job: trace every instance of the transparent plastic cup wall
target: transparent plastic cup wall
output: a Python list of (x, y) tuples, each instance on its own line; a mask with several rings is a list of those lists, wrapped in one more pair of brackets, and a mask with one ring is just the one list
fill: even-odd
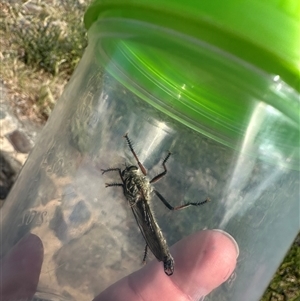
[[(144, 250), (144, 242), (121, 187), (104, 188), (106, 183), (119, 181), (118, 175), (113, 173), (103, 175), (101, 170), (110, 167), (124, 168), (126, 164), (136, 164), (123, 136), (128, 134), (141, 161), (148, 170), (149, 179), (162, 171), (161, 163), (168, 151), (173, 152), (167, 163), (168, 174), (154, 186), (173, 206), (190, 201), (202, 201), (209, 197), (211, 202), (198, 208), (191, 208), (177, 212), (170, 212), (156, 197), (152, 197), (153, 210), (169, 245), (198, 230), (220, 228), (230, 233), (239, 242), (240, 256), (235, 274), (221, 287), (208, 296), (206, 300), (257, 300), (275, 270), (279, 259), (283, 256), (293, 235), (297, 233), (299, 185), (299, 173), (278, 165), (268, 163), (229, 148), (193, 130), (160, 112), (123, 86), (101, 67), (94, 55), (94, 45), (90, 44), (76, 71), (64, 92), (23, 169), (2, 211), (1, 217), (2, 237), (1, 257), (5, 256), (16, 242), (30, 232), (40, 237), (44, 247), (44, 259), (36, 297), (47, 300), (90, 300), (115, 281), (140, 268)], [(275, 112), (262, 105), (261, 109), (268, 116)], [(255, 134), (252, 140), (241, 143), (241, 148), (255, 140)], [(286, 249), (277, 246), (285, 243)]]

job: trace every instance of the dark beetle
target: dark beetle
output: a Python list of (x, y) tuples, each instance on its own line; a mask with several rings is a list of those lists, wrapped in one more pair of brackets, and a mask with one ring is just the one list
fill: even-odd
[(130, 140), (127, 134), (124, 137), (127, 141), (129, 147), (139, 166), (132, 165), (127, 167), (123, 170), (116, 168), (102, 169), (103, 174), (110, 171), (117, 171), (123, 183), (114, 183), (106, 184), (106, 187), (121, 186), (124, 194), (129, 203), (141, 232), (146, 242), (146, 244), (143, 261), (144, 263), (146, 260), (148, 246), (158, 260), (164, 262), (164, 271), (169, 276), (173, 274), (174, 270), (174, 260), (170, 252), (165, 238), (154, 216), (150, 204), (150, 195), (152, 191), (156, 194), (159, 199), (163, 202), (168, 209), (173, 210), (177, 210), (185, 208), (189, 206), (198, 206), (206, 203), (211, 199), (207, 198), (204, 202), (188, 203), (180, 206), (174, 207), (169, 204), (159, 192), (154, 189), (151, 184), (156, 182), (166, 175), (167, 171), (166, 165), (165, 165), (171, 154), (170, 151), (162, 163), (164, 171), (156, 176), (150, 181), (146, 178), (147, 171), (138, 158), (133, 148)]

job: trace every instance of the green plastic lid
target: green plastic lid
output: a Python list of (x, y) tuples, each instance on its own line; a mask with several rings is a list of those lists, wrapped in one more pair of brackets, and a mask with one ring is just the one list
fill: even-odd
[(246, 138), (259, 145), (259, 150), (254, 146), (248, 147), (246, 152), (277, 164), (279, 163), (294, 169), (299, 169), (299, 134), (300, 48), (300, 2), (296, 0), (277, 1), (273, 0), (230, 0), (226, 1), (218, 0), (187, 1), (173, 0), (133, 0), (129, 1), (115, 0), (96, 0), (87, 10), (84, 21), (89, 33), (89, 43), (100, 43), (98, 57), (107, 70), (130, 90), (146, 101), (173, 118), (198, 131), (228, 146), (240, 149)]
[(133, 19), (149, 22), (187, 34), (215, 45), (273, 74), (278, 74), (287, 83), (299, 90), (300, 86), (300, 50), (300, 2), (296, 0), (287, 0), (283, 1), (273, 0), (229, 0), (225, 1), (219, 0), (185, 1), (179, 0), (97, 0), (88, 8), (84, 20), (87, 30), (97, 19), (120, 16), (124, 18)]

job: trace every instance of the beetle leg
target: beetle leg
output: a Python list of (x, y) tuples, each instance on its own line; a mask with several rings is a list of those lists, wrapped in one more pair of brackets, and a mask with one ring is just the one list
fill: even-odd
[(147, 175), (147, 171), (145, 167), (143, 165), (139, 160), (138, 157), (135, 152), (133, 148), (132, 143), (129, 138), (127, 132), (124, 136), (124, 138), (125, 138), (130, 149), (137, 162), (140, 169), (144, 175)]
[(146, 243), (145, 247), (143, 261), (142, 260), (143, 264), (146, 264), (146, 260), (148, 253), (148, 246)]
[(167, 174), (167, 172), (166, 163), (169, 158), (171, 154), (169, 151), (165, 159), (163, 160), (162, 165), (164, 169), (164, 171), (153, 178), (150, 182), (150, 183), (154, 183), (158, 181)]
[[(118, 171), (120, 177), (124, 185), (124, 180), (122, 176), (122, 173), (120, 168), (109, 168), (107, 169), (101, 169), (102, 173), (103, 174), (107, 172), (114, 171)], [(121, 186), (119, 185), (113, 185), (116, 186)], [(107, 185), (106, 187), (108, 187)]]
[(190, 206), (199, 206), (204, 204), (210, 201), (210, 198), (206, 198), (204, 201), (200, 202), (189, 202), (179, 206), (174, 207), (167, 201), (166, 200), (157, 190), (153, 190), (154, 192), (157, 196), (164, 204), (168, 209), (173, 211), (177, 210), (184, 209)]

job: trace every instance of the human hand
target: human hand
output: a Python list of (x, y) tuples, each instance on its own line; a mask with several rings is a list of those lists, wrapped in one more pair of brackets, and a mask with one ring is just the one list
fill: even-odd
[(173, 257), (175, 262), (175, 270), (173, 275), (169, 277), (165, 275), (162, 263), (155, 259), (142, 268), (117, 282), (98, 295), (93, 301), (154, 301), (158, 300), (187, 301), (196, 301), (205, 296), (228, 279), (234, 270), (236, 265), (236, 261), (239, 253), (237, 244), (230, 235), (225, 232), (218, 230), (204, 230), (191, 235), (181, 240), (170, 248)]
[(5, 258), (0, 263), (0, 301), (21, 300), (30, 300), (33, 296), (35, 294), (38, 283), (42, 265), (44, 253), (43, 244), (39, 237), (33, 234), (29, 234), (16, 244)]
[[(183, 239), (170, 248), (173, 257), (175, 261), (175, 271), (173, 275), (169, 277), (165, 275), (162, 264), (155, 259), (139, 270), (125, 277), (105, 290), (92, 300), (94, 301), (122, 301), (126, 300), (135, 301), (169, 300), (176, 301), (197, 301), (227, 280), (234, 270), (238, 253), (238, 248), (236, 244), (230, 236), (222, 231), (214, 230), (204, 230), (191, 235)], [(24, 298), (32, 298), (36, 290), (42, 265), (44, 252), (42, 242), (36, 235), (30, 234), (25, 237), (16, 245), (2, 262), (0, 266), (0, 300), (16, 300)]]

